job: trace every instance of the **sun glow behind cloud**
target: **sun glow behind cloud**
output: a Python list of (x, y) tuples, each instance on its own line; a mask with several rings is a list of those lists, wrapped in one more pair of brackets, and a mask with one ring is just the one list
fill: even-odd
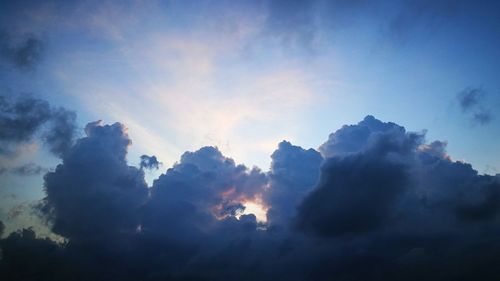
[(242, 205), (246, 207), (245, 208), (244, 212), (242, 214), (246, 215), (248, 214), (254, 214), (258, 222), (263, 222), (264, 224), (267, 220), (267, 209), (261, 202), (247, 201)]
[[(172, 164), (181, 151), (191, 150), (203, 145), (216, 145), (224, 152), (243, 162), (264, 167), (269, 165), (268, 156), (277, 142), (283, 139), (293, 139), (296, 132), (293, 126), (298, 120), (301, 111), (307, 110), (315, 101), (321, 100), (321, 82), (319, 77), (307, 72), (298, 62), (290, 59), (276, 51), (272, 41), (255, 46), (254, 42), (262, 31), (261, 15), (251, 22), (247, 15), (241, 17), (229, 17), (223, 26), (234, 26), (230, 29), (219, 30), (220, 23), (215, 22), (199, 29), (182, 32), (172, 27), (156, 26), (139, 33), (128, 31), (135, 21), (112, 27), (113, 34), (102, 48), (75, 53), (62, 52), (54, 67), (66, 91), (92, 110), (91, 114), (100, 116), (105, 120), (112, 121), (119, 120), (127, 124), (133, 134), (134, 144), (132, 156), (135, 150), (150, 153), (152, 149), (166, 164)], [(248, 48), (264, 48), (269, 48), (271, 56), (262, 57), (249, 55)], [(276, 129), (276, 125), (287, 129), (286, 134)], [(248, 137), (241, 137), (248, 131), (252, 132)], [(270, 127), (268, 120), (273, 120), (274, 125)]]

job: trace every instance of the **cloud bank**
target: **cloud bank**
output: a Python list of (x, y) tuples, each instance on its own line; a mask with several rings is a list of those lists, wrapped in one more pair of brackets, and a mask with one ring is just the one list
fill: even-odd
[[(86, 136), (76, 141), (62, 157), (62, 163), (44, 176), (46, 196), (39, 209), (54, 232), (67, 239), (64, 243), (38, 238), (32, 229), (20, 230), (0, 240), (2, 251), (0, 274), (7, 280), (389, 280), (497, 280), (500, 275), (497, 265), (500, 261), (498, 235), (500, 231), (500, 180), (499, 176), (481, 175), (467, 163), (453, 160), (446, 152), (446, 143), (442, 141), (427, 142), (423, 132), (409, 132), (402, 126), (368, 116), (357, 124), (344, 126), (332, 134), (319, 150), (302, 148), (283, 140), (271, 156), (272, 162), (270, 171), (266, 173), (256, 167), (249, 168), (225, 156), (215, 147), (203, 147), (193, 152), (185, 152), (178, 161), (148, 187), (144, 180), (143, 168), (147, 168), (152, 158), (145, 157), (139, 168), (128, 165), (126, 157), (131, 141), (123, 124), (104, 125), (99, 122), (89, 123), (85, 129)], [(267, 210), (267, 220), (260, 221), (246, 209), (251, 201)]]

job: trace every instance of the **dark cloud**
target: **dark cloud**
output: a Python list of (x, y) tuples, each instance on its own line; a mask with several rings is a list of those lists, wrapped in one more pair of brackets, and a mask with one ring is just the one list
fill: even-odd
[(142, 155), (140, 158), (140, 164), (139, 164), (141, 169), (154, 169), (158, 170), (160, 165), (162, 165), (162, 163), (158, 161), (157, 157), (155, 156)]
[[(236, 165), (232, 159), (224, 157), (216, 147), (204, 147), (194, 152), (187, 152), (182, 155), (181, 160), (156, 180), (151, 188), (151, 194), (149, 202), (146, 206), (145, 218), (143, 224), (143, 230), (148, 231), (175, 234), (182, 234), (178, 238), (187, 239), (197, 237), (215, 226), (218, 219), (230, 218), (243, 210), (242, 202), (258, 200), (257, 196), (263, 191), (267, 182), (267, 176), (257, 168), (249, 169), (243, 165)], [(172, 225), (177, 226), (172, 229)]]
[(75, 122), (76, 114), (63, 108), (54, 108), (46, 101), (32, 97), (20, 97), (16, 99), (3, 96), (0, 96), (0, 142), (2, 145), (0, 149), (0, 154), (11, 154), (15, 153), (17, 147), (21, 144), (29, 142), (41, 134), (41, 138), (44, 144), (48, 147), (50, 151), (58, 156), (64, 155), (72, 144), (74, 138), (76, 125)]
[(311, 191), (316, 185), (319, 179), (320, 167), (323, 159), (319, 152), (312, 149), (306, 150), (298, 146), (297, 147), (286, 141), (284, 141), (279, 144), (278, 148), (271, 156), (272, 161), (271, 166), (271, 170), (269, 174), (270, 186), (265, 193), (265, 198), (267, 203), (270, 207), (267, 214), (269, 223), (273, 225), (277, 224), (288, 225), (290, 219), (296, 214), (296, 208), (305, 195)]
[(45, 44), (40, 39), (33, 35), (26, 35), (21, 38), (17, 39), (4, 32), (0, 32), (0, 57), (6, 62), (18, 68), (23, 69), (30, 69), (34, 67), (39, 62), (42, 57), (43, 52)]
[[(0, 262), (0, 275), (8, 280), (447, 280), (498, 280), (500, 217), (500, 176), (481, 175), (469, 164), (453, 160), (446, 152), (446, 141), (427, 142), (423, 133), (408, 132), (404, 127), (368, 116), (358, 124), (343, 127), (331, 135), (318, 151), (299, 147), (283, 140), (272, 155), (272, 164), (269, 173), (237, 164), (214, 147), (204, 147), (196, 151), (183, 153), (179, 161), (158, 178), (149, 189), (145, 184), (143, 170), (126, 164), (126, 155), (130, 140), (121, 124), (105, 125), (95, 122), (86, 126), (86, 136), (72, 146), (57, 169), (45, 176), (46, 197), (40, 209), (56, 233), (67, 239), (63, 245), (38, 237), (29, 229), (18, 231), (1, 240), (3, 258)], [(258, 222), (256, 216), (245, 211), (245, 204), (250, 201), (263, 203), (268, 209), (268, 222)]]
[(23, 229), (13, 233), (4, 239), (0, 240), (0, 246), (2, 250), (2, 262), (1, 266), (2, 279), (7, 280), (64, 280), (65, 270), (63, 266), (65, 263), (63, 253), (63, 248), (57, 243), (47, 238), (37, 238), (33, 229)]
[(299, 228), (312, 231), (322, 235), (338, 235), (368, 231), (379, 226), (388, 220), (393, 207), (409, 182), (408, 166), (412, 161), (407, 156), (421, 144), (421, 137), (413, 133), (406, 133), (403, 128), (392, 123), (383, 123), (369, 115), (357, 125), (346, 126), (329, 136), (329, 141), (321, 146), (323, 154), (333, 156), (327, 159), (322, 167), (320, 183), (316, 189), (309, 194), (300, 207), (297, 222)]
[(379, 140), (380, 135), (388, 134), (392, 133), (395, 138), (400, 138), (405, 139), (405, 129), (391, 122), (386, 123), (382, 122), (369, 115), (356, 125), (345, 125), (334, 133), (330, 134), (328, 140), (318, 148), (323, 156), (327, 158), (335, 156), (342, 156), (361, 152), (370, 146), (370, 144)]
[(62, 157), (68, 152), (71, 147), (73, 140), (75, 136), (76, 122), (76, 113), (65, 109), (61, 107), (52, 110), (51, 120), (47, 129), (42, 136), (44, 143), (48, 145), (49, 150), (54, 154), (60, 157)]
[(486, 96), (486, 92), (481, 88), (471, 87), (467, 87), (457, 94), (457, 101), (463, 113), (469, 115), (472, 121), (476, 124), (480, 125), (484, 125), (488, 124), (492, 121), (493, 117), (490, 111), (487, 107), (485, 100)]
[(56, 170), (45, 175), (45, 190), (47, 195), (42, 210), (53, 225), (54, 232), (69, 238), (78, 239), (91, 239), (95, 237), (111, 235), (118, 233), (134, 233), (139, 223), (139, 210), (144, 203), (147, 196), (147, 186), (144, 180), (144, 175), (143, 171), (127, 165), (126, 159), (127, 149), (131, 142), (122, 125), (118, 123), (103, 126), (98, 122), (88, 123), (85, 129), (86, 137), (79, 139), (63, 159), (63, 163), (57, 166)]
[(5, 226), (3, 222), (1, 220), (0, 223), (0, 238), (2, 237), (5, 229)]

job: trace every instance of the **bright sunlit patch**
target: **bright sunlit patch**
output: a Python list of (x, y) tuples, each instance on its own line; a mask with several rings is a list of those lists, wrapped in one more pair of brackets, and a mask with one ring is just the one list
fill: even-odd
[(267, 208), (265, 206), (258, 202), (249, 201), (242, 204), (245, 206), (245, 211), (244, 209), (243, 215), (251, 214), (255, 215), (258, 222), (264, 222), (264, 224), (267, 220), (267, 215), (266, 217), (267, 212)]

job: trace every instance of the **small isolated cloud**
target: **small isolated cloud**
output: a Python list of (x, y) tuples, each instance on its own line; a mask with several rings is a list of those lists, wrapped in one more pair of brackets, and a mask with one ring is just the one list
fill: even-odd
[(493, 120), (493, 116), (490, 110), (489, 110), (485, 101), (486, 96), (486, 92), (482, 88), (472, 87), (467, 87), (457, 94), (457, 101), (463, 113), (469, 116), (472, 122), (479, 125), (487, 125)]
[(140, 164), (139, 164), (141, 169), (150, 169), (150, 170), (154, 169), (158, 170), (162, 163), (158, 161), (157, 157), (155, 156), (142, 155), (140, 158)]

